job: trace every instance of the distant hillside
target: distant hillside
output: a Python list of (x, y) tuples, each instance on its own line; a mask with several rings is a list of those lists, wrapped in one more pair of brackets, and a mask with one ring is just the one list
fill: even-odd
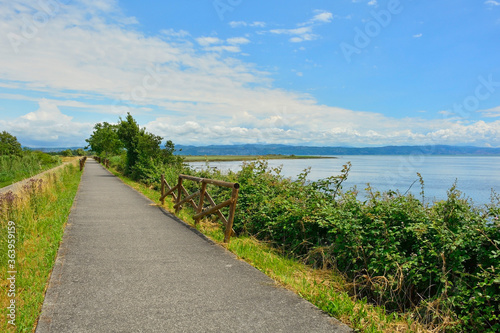
[(58, 153), (64, 151), (68, 149), (72, 150), (76, 150), (80, 148), (84, 149), (82, 148), (84, 147), (63, 147), (45, 148), (38, 148), (26, 147), (27, 149), (41, 151), (47, 153), (55, 152)]
[(270, 154), (293, 155), (333, 155), (337, 156), (342, 155), (408, 155), (415, 154), (438, 155), (495, 155), (500, 156), (500, 148), (489, 148), (465, 146), (447, 146), (443, 145), (429, 146), (394, 146), (361, 148), (339, 147), (313, 147), (303, 146), (271, 145), (248, 144), (246, 145), (222, 145), (200, 146), (189, 146), (177, 145), (178, 155), (266, 155)]

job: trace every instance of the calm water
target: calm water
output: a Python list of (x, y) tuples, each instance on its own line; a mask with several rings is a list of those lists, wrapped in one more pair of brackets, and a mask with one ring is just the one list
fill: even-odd
[[(343, 165), (350, 161), (352, 166), (348, 179), (345, 183), (344, 189), (355, 186), (363, 193), (368, 182), (376, 190), (380, 191), (395, 190), (405, 193), (417, 178), (416, 172), (420, 173), (424, 179), (426, 200), (440, 200), (446, 198), (446, 192), (453, 184), (457, 180), (458, 189), (472, 199), (475, 204), (482, 204), (489, 203), (492, 189), (500, 194), (500, 157), (481, 156), (355, 156), (351, 155), (332, 159), (294, 160), (269, 160), (269, 167), (276, 167), (282, 165), (282, 175), (294, 178), (306, 168), (311, 167), (311, 171), (308, 180), (316, 180), (339, 174)], [(225, 171), (229, 170), (238, 171), (241, 166), (242, 162), (213, 162), (208, 165)], [(420, 185), (417, 181), (409, 191), (419, 197)], [(206, 168), (206, 162), (193, 162), (189, 164), (196, 168)]]

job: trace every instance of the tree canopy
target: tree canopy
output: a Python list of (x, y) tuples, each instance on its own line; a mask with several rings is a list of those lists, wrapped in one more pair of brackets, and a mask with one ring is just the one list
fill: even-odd
[(0, 133), (0, 156), (3, 155), (21, 155), (23, 150), (21, 144), (18, 142), (16, 137), (5, 131), (4, 131)]
[(161, 148), (163, 138), (147, 131), (145, 128), (141, 128), (129, 112), (125, 119), (119, 118), (118, 124), (114, 125), (105, 122), (96, 124), (93, 133), (90, 138), (86, 140), (90, 145), (86, 148), (90, 148), (99, 155), (114, 155), (118, 154), (125, 148), (126, 156), (124, 170), (126, 174), (137, 180), (145, 180), (157, 177), (160, 170), (167, 165), (181, 165), (182, 158), (174, 155), (175, 149), (174, 143), (170, 140), (166, 141), (165, 148)]
[(104, 122), (102, 123), (97, 123), (94, 127), (94, 131), (89, 139), (85, 139), (88, 144), (86, 149), (90, 148), (94, 152), (99, 155), (103, 153), (107, 156), (107, 155), (118, 154), (123, 147), (123, 144), (120, 140), (118, 136), (118, 130), (119, 126)]

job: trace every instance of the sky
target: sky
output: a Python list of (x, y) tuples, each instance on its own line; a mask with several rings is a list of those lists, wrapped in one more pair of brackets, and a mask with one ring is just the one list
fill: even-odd
[(147, 130), (177, 144), (198, 145), (246, 143), (365, 147), (393, 145), (428, 145), (437, 144), (500, 147), (500, 0), (336, 0), (303, 1), (299, 0), (193, 0), (187, 1), (115, 0), (0, 0), (0, 131), (8, 131), (27, 147), (55, 147), (84, 146), (96, 122), (116, 123), (129, 112)]

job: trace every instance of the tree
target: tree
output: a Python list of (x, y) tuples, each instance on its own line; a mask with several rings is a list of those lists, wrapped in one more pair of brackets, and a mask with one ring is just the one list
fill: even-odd
[(75, 150), (74, 153), (79, 156), (86, 156), (86, 152), (81, 148), (79, 148)]
[(173, 142), (170, 140), (168, 140), (165, 145), (165, 147), (162, 151), (162, 155), (163, 163), (167, 165), (180, 165), (184, 159), (180, 156), (174, 155), (175, 150), (175, 146)]
[(71, 149), (67, 149), (63, 151), (61, 151), (61, 155), (65, 157), (72, 157), (73, 155), (73, 151)]
[(21, 155), (23, 151), (20, 143), (18, 142), (16, 137), (5, 131), (3, 131), (0, 135), (0, 156), (3, 155)]
[(106, 122), (101, 123), (97, 123), (94, 127), (94, 131), (88, 140), (87, 138), (86, 141), (89, 145), (85, 148), (90, 149), (99, 155), (103, 153), (107, 156), (110, 154), (118, 154), (123, 146), (123, 145), (119, 138), (118, 133), (118, 125), (113, 125)]
[(127, 151), (127, 157), (125, 171), (126, 174), (132, 174), (132, 168), (136, 163), (138, 159), (138, 152), (137, 148), (139, 143), (139, 139), (140, 129), (138, 124), (129, 112), (125, 120), (120, 117), (120, 121), (118, 125), (117, 133), (119, 138)]

